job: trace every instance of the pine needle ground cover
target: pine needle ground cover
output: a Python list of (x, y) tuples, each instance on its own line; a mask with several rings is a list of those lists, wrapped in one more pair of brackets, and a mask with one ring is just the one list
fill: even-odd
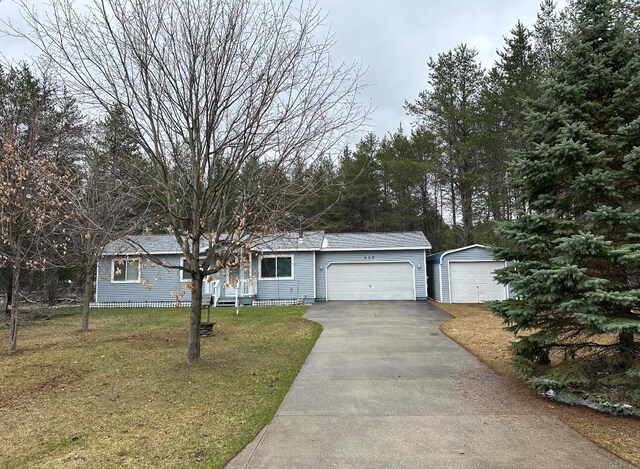
[[(247, 444), (273, 416), (321, 331), (320, 325), (300, 318), (306, 307), (242, 308), (236, 317), (234, 309), (216, 309), (213, 318), (218, 323), (214, 337), (202, 338), (202, 361), (189, 367), (185, 360), (188, 316), (187, 309), (92, 310), (92, 329), (87, 333), (80, 333), (80, 314), (61, 315), (49, 320), (34, 320), (21, 330), (19, 352), (12, 356), (0, 350), (0, 467), (194, 467), (220, 467)], [(7, 327), (0, 329), (0, 339), (7, 344)]]
[(532, 399), (537, 399), (541, 406), (587, 438), (616, 455), (640, 467), (640, 419), (632, 417), (625, 417), (609, 415), (584, 407), (559, 404), (542, 397), (522, 382), (512, 362), (513, 354), (509, 344), (514, 340), (513, 334), (504, 331), (501, 319), (495, 316), (483, 305), (452, 304), (436, 304), (454, 318), (443, 324), (441, 330), (490, 367), (504, 376), (510, 378), (519, 391), (530, 395)]

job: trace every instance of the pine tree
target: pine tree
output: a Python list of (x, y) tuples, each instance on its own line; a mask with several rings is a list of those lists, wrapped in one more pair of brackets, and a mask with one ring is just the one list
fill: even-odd
[(466, 245), (472, 243), (474, 238), (474, 204), (481, 176), (479, 164), (480, 97), (486, 73), (477, 58), (477, 52), (464, 43), (449, 51), (439, 54), (436, 59), (429, 58), (429, 83), (432, 89), (421, 92), (414, 103), (404, 103), (408, 113), (416, 117), (425, 128), (439, 136), (442, 143), (441, 152), (441, 166), (445, 168), (451, 203), (450, 209), (455, 229), (459, 213), (462, 221), (463, 241)]
[(382, 223), (380, 217), (382, 200), (380, 170), (377, 155), (379, 148), (379, 139), (372, 133), (368, 133), (356, 146), (355, 151), (351, 152), (347, 150), (343, 153), (338, 172), (338, 179), (344, 189), (332, 212), (340, 222), (336, 230), (345, 232), (352, 231), (375, 231), (381, 229)]
[(552, 0), (543, 0), (540, 6), (540, 10), (537, 16), (537, 20), (533, 26), (533, 36), (535, 45), (536, 59), (539, 66), (545, 70), (554, 65), (557, 56), (562, 49), (562, 34), (567, 28), (566, 19), (561, 13), (557, 11), (557, 4)]
[(484, 180), (487, 220), (511, 219), (513, 195), (505, 183), (510, 156), (507, 149), (519, 147), (519, 140), (512, 131), (522, 125), (524, 119), (523, 104), (525, 100), (536, 96), (539, 82), (538, 69), (532, 46), (531, 32), (519, 21), (506, 38), (504, 46), (498, 53), (499, 58), (490, 72), (483, 91), (481, 100), (482, 104), (483, 147), (485, 151), (483, 166), (486, 176)]
[[(496, 254), (515, 263), (499, 272), (498, 279), (517, 293), (518, 299), (491, 304), (493, 311), (503, 318), (508, 331), (524, 334), (515, 345), (520, 355), (543, 364), (548, 363), (550, 350), (559, 349), (570, 355), (590, 353), (613, 354), (627, 365), (639, 355), (635, 336), (640, 330), (640, 42), (627, 19), (616, 10), (618, 3), (611, 0), (580, 0), (575, 3), (571, 30), (538, 99), (529, 101), (528, 116), (520, 136), (525, 148), (514, 152), (511, 185), (519, 194), (519, 212), (516, 220), (502, 224), (498, 231), (505, 243)], [(598, 340), (601, 334), (610, 334), (613, 340), (603, 342)]]

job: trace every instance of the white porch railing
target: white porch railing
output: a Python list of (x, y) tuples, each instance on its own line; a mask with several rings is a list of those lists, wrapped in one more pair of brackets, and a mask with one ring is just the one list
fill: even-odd
[(237, 296), (245, 297), (246, 296), (253, 296), (257, 294), (257, 284), (256, 279), (252, 278), (247, 279), (241, 279), (239, 283), (239, 287), (237, 290)]
[(213, 302), (213, 307), (216, 307), (219, 299), (221, 291), (220, 284), (220, 280), (213, 280), (209, 282), (205, 279), (204, 294), (210, 294), (212, 298)]

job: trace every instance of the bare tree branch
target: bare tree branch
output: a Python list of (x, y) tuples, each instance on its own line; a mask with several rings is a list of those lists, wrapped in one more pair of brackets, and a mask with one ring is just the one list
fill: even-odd
[[(283, 228), (296, 219), (296, 208), (314, 188), (292, 178), (294, 168), (311, 166), (319, 157), (331, 153), (344, 136), (360, 126), (368, 113), (358, 102), (362, 74), (356, 65), (334, 65), (330, 55), (333, 39), (323, 28), (323, 15), (309, 2), (242, 0), (95, 0), (87, 11), (77, 12), (71, 0), (53, 0), (50, 16), (40, 17), (24, 0), (22, 11), (31, 31), (13, 33), (26, 37), (55, 63), (73, 91), (106, 108), (115, 102), (123, 108), (134, 127), (140, 144), (155, 170), (155, 191), (161, 198), (166, 219), (187, 261), (192, 277), (192, 309), (188, 357), (189, 363), (199, 360), (200, 302), (203, 278), (234, 261), (241, 247), (249, 245), (256, 234)], [(201, 240), (206, 239), (207, 249), (202, 253)]]

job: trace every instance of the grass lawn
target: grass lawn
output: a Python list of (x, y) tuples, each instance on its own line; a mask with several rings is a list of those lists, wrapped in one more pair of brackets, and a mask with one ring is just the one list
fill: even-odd
[(435, 304), (454, 318), (440, 326), (443, 332), (496, 371), (513, 380), (523, 393), (528, 393), (550, 412), (574, 429), (597, 444), (624, 459), (640, 467), (640, 419), (629, 417), (618, 417), (605, 414), (583, 407), (564, 405), (541, 397), (522, 382), (510, 362), (512, 354), (508, 344), (514, 339), (513, 335), (502, 330), (502, 321), (492, 314), (482, 305), (444, 304)]
[(300, 318), (307, 307), (241, 308), (239, 317), (231, 307), (214, 310), (214, 320), (219, 324), (213, 337), (202, 338), (202, 361), (193, 367), (185, 364), (188, 311), (184, 309), (148, 309), (92, 310), (91, 330), (85, 334), (79, 331), (81, 320), (79, 314), (64, 315), (48, 320), (33, 320), (20, 330), (18, 341), (19, 352), (13, 356), (7, 355), (8, 327), (0, 326), (0, 467), (185, 467), (220, 467), (245, 446), (273, 416), (321, 331), (321, 325)]

